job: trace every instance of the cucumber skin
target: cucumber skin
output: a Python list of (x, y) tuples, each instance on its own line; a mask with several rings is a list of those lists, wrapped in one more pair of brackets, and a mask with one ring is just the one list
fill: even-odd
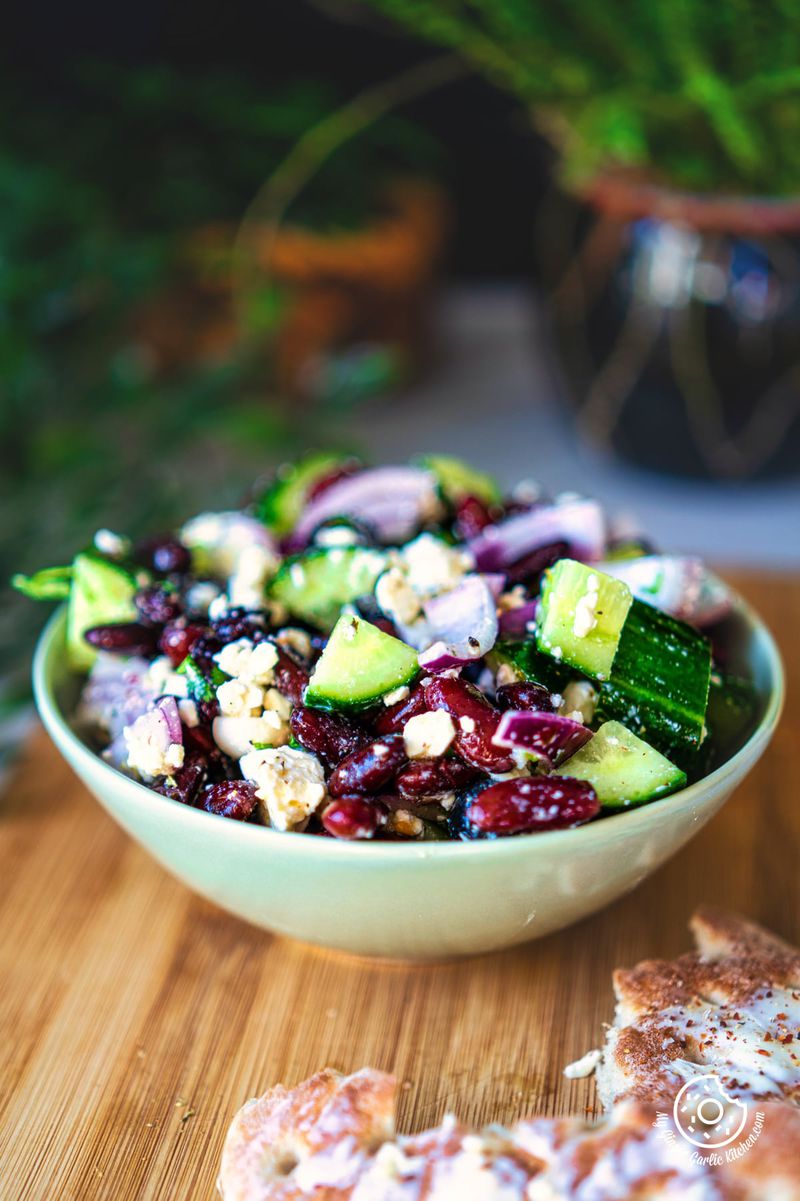
[(559, 693), (567, 683), (576, 678), (576, 673), (573, 669), (546, 655), (539, 651), (534, 638), (519, 640), (500, 640), (488, 655), (489, 665), (495, 667), (505, 663), (517, 671), (525, 681), (539, 684), (552, 692)]
[[(305, 552), (284, 560), (268, 587), (269, 596), (285, 606), (291, 616), (307, 622), (326, 633), (331, 629), (338, 619), (343, 605), (371, 592), (380, 574), (385, 570), (386, 562), (380, 551), (362, 547), (320, 548)], [(327, 564), (330, 569), (329, 582), (344, 584), (360, 559), (363, 565), (374, 559), (374, 571), (368, 571), (358, 578), (358, 583), (351, 588), (332, 588), (326, 597), (323, 588), (315, 587), (313, 580), (297, 587), (292, 578), (292, 571), (298, 567), (311, 574), (314, 565)]]
[(343, 455), (319, 452), (307, 456), (291, 466), (284, 478), (278, 478), (269, 486), (256, 503), (256, 511), (260, 520), (277, 536), (282, 537), (291, 532), (303, 509), (308, 491), (314, 483), (346, 461)]
[(681, 756), (699, 747), (704, 738), (711, 672), (711, 653), (709, 640), (693, 628), (638, 600), (634, 600), (625, 623), (609, 679), (600, 683), (597, 716), (600, 720), (615, 719), (668, 756)]
[[(73, 563), (73, 573), (67, 611), (67, 654), (70, 664), (75, 670), (88, 671), (96, 661), (97, 651), (86, 642), (83, 636), (86, 630), (96, 625), (135, 620), (137, 613), (133, 600), (137, 586), (132, 574), (124, 568), (88, 551), (77, 555)], [(102, 584), (98, 590), (98, 575)]]
[[(581, 762), (588, 748), (595, 744), (597, 739), (604, 740), (602, 725), (588, 745), (579, 751), (556, 770), (555, 774), (567, 777), (572, 775), (579, 779), (587, 779), (595, 789), (603, 811), (609, 813), (618, 812), (648, 804), (672, 794), (685, 786), (687, 782), (687, 775), (683, 770), (648, 744), (644, 744), (640, 753), (644, 755), (656, 756), (663, 761), (665, 773), (669, 768), (670, 774), (664, 783), (653, 788), (646, 792), (638, 792), (634, 789), (632, 795), (622, 800), (604, 798), (603, 794), (602, 771), (600, 779), (593, 779), (591, 770), (586, 774), (586, 768), (581, 766)], [(637, 740), (643, 742), (626, 727), (624, 733), (613, 731), (623, 742), (626, 734)], [(627, 748), (635, 753), (638, 749), (634, 746)], [(609, 724), (618, 726), (622, 723), (613, 722)]]

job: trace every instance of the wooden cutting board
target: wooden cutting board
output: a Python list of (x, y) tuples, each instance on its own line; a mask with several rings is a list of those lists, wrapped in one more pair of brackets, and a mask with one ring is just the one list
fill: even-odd
[(633, 894), (574, 928), (508, 953), (438, 966), (389, 965), (351, 959), (275, 938), (229, 917), (172, 880), (115, 826), (78, 783), (41, 732), (34, 737), (0, 808), (0, 1196), (15, 1201), (81, 1199), (203, 1201), (212, 1198), (221, 1144), (230, 1119), (241, 1102), (278, 1081), (294, 1083), (327, 1063), (347, 1071), (369, 1064), (393, 1071), (402, 1082), (400, 1127), (411, 1129), (438, 1122), (449, 1108), (470, 1122), (509, 1121), (523, 1114), (578, 1113), (595, 1105), (591, 1081), (565, 1081), (561, 1067), (598, 1043), (612, 1011), (611, 970), (646, 956), (670, 956), (687, 947), (686, 919), (699, 900), (733, 907), (800, 941), (798, 749), (800, 745), (800, 577), (739, 576), (737, 583), (777, 633), (791, 681), (786, 713), (771, 750), (722, 813), (679, 855)]

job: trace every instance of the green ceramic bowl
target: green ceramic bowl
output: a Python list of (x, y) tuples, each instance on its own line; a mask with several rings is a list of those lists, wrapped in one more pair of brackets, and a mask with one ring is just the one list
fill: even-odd
[(763, 623), (740, 601), (730, 621), (734, 662), (755, 681), (761, 702), (756, 727), (743, 746), (706, 778), (664, 800), (576, 829), (472, 843), (351, 843), (283, 833), (211, 815), (164, 798), (114, 770), (88, 748), (72, 730), (68, 718), (77, 691), (64, 657), (64, 613), (56, 613), (41, 637), (34, 663), (35, 696), (42, 720), (61, 753), (108, 812), (164, 866), (188, 886), (243, 919), (280, 934), (357, 954), (410, 959), (430, 959), (489, 952), (542, 936), (591, 914), (630, 890), (681, 848), (718, 810), (762, 754), (778, 722), (783, 699), (783, 673), (777, 648)]

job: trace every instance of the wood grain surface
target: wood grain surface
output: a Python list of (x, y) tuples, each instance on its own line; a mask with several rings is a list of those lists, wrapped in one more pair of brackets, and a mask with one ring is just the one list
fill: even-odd
[(449, 1108), (470, 1122), (507, 1121), (526, 1113), (577, 1113), (594, 1105), (591, 1081), (565, 1081), (561, 1067), (597, 1043), (612, 1012), (611, 970), (646, 956), (670, 956), (687, 947), (686, 920), (698, 901), (716, 902), (754, 916), (792, 940), (800, 939), (798, 750), (800, 746), (800, 579), (787, 577), (738, 577), (738, 583), (777, 633), (790, 678), (786, 713), (772, 748), (721, 814), (677, 857), (630, 896), (572, 929), (507, 953), (439, 966), (394, 966), (350, 959), (272, 937), (216, 910), (171, 879), (114, 825), (81, 786), (39, 731), (0, 805), (0, 1194), (5, 1199), (158, 1199), (203, 1201), (212, 1198), (221, 1143), (232, 1114), (244, 1100), (278, 1081), (294, 1083), (327, 1063), (349, 1071), (368, 1063), (394, 1072), (403, 1083), (400, 1123), (406, 1130), (437, 1122)]

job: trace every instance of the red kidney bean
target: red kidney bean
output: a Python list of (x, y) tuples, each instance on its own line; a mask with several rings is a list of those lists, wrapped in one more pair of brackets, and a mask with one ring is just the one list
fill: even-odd
[(533, 710), (547, 712), (555, 712), (552, 695), (544, 686), (531, 682), (520, 682), (504, 685), (497, 689), (496, 697), (497, 703), (501, 710), (515, 709), (520, 710)]
[(151, 656), (157, 651), (157, 630), (137, 622), (124, 622), (93, 627), (85, 631), (84, 638), (91, 646), (104, 651), (121, 654)]
[(236, 607), (228, 610), (210, 623), (214, 633), (223, 645), (241, 638), (247, 638), (254, 642), (262, 641), (266, 636), (266, 632), (263, 619), (258, 615), (240, 607)]
[(402, 798), (411, 802), (461, 790), (473, 782), (479, 774), (479, 770), (455, 757), (448, 756), (435, 759), (419, 759), (411, 762), (398, 772), (395, 778), (395, 784)]
[(183, 742), (188, 751), (192, 751), (207, 757), (213, 757), (220, 753), (214, 740), (210, 728), (205, 725), (188, 726), (183, 724)]
[(423, 687), (428, 710), (442, 709), (453, 717), (456, 728), (455, 749), (462, 758), (476, 768), (498, 774), (510, 770), (513, 766), (513, 760), (504, 750), (491, 743), (500, 718), (499, 713), (476, 688), (459, 679), (446, 677), (438, 677), (431, 680)]
[(540, 548), (521, 558), (507, 569), (507, 575), (510, 583), (516, 583), (533, 580), (560, 558), (568, 557), (570, 553), (570, 545), (565, 542), (556, 542)]
[(299, 705), (291, 712), (290, 727), (297, 741), (306, 749), (317, 755), (326, 768), (332, 769), (371, 739), (369, 733), (352, 720), (343, 715), (325, 712)]
[(332, 773), (328, 782), (328, 790), (331, 796), (340, 796), (350, 793), (374, 793), (380, 791), (406, 763), (406, 755), (403, 737), (398, 734), (390, 734), (369, 741), (362, 747), (354, 751), (339, 763)]
[(493, 516), (485, 504), (475, 496), (469, 495), (461, 498), (456, 504), (456, 517), (455, 521), (456, 531), (459, 537), (464, 540), (475, 537), (493, 522)]
[(257, 805), (256, 791), (253, 785), (243, 780), (229, 780), (210, 785), (204, 789), (201, 799), (201, 806), (208, 812), (236, 820), (245, 821), (251, 816)]
[(371, 839), (385, 820), (385, 816), (381, 809), (369, 800), (358, 796), (342, 796), (330, 803), (322, 813), (321, 821), (326, 831), (335, 837), (348, 840)]
[(359, 472), (362, 468), (362, 464), (356, 459), (348, 459), (320, 477), (311, 484), (307, 493), (307, 502), (314, 500), (323, 494), (330, 487), (341, 480)]
[(407, 722), (412, 717), (427, 711), (428, 707), (424, 691), (420, 685), (413, 689), (408, 697), (389, 707), (384, 707), (383, 711), (379, 713), (373, 723), (376, 731), (380, 734), (387, 734), (401, 732)]
[(196, 623), (188, 623), (183, 620), (168, 624), (164, 629), (159, 640), (159, 648), (163, 654), (167, 655), (174, 667), (178, 667), (191, 652), (194, 645), (205, 633), (205, 627)]
[(165, 535), (142, 540), (135, 546), (133, 556), (136, 561), (162, 575), (188, 572), (191, 566), (191, 553), (176, 537)]
[(275, 688), (295, 705), (301, 705), (305, 691), (310, 678), (309, 672), (301, 666), (287, 653), (281, 648), (277, 648), (278, 659), (274, 669), (273, 679)]
[(184, 764), (171, 777), (167, 777), (153, 784), (154, 790), (167, 797), (188, 805), (194, 804), (201, 787), (207, 780), (208, 772), (207, 765), (202, 755), (195, 753), (186, 754)]
[(499, 836), (571, 827), (588, 821), (598, 813), (600, 806), (594, 789), (585, 781), (564, 777), (523, 777), (497, 782), (480, 791), (466, 805), (465, 816), (468, 823), (483, 834)]
[(182, 614), (182, 606), (179, 596), (175, 591), (171, 591), (161, 585), (157, 584), (140, 588), (133, 599), (140, 618), (145, 624), (161, 626), (176, 620)]

